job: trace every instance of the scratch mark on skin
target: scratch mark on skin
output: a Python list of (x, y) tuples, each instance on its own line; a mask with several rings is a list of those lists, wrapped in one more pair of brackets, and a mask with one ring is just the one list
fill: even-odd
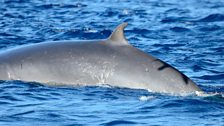
[[(153, 61), (157, 61), (163, 64), (163, 66), (159, 67), (158, 70), (161, 71), (167, 68), (173, 68), (172, 66), (166, 63), (161, 61), (158, 59), (157, 59)], [(187, 76), (180, 72), (179, 72), (181, 75), (183, 80), (187, 85), (189, 80)], [(179, 71), (178, 70), (174, 68), (175, 70)]]

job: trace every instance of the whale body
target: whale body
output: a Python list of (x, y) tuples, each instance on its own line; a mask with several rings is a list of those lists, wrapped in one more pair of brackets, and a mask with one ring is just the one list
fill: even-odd
[(201, 91), (201, 89), (190, 79), (178, 70), (166, 63), (130, 45), (124, 35), (123, 31), (127, 24), (128, 23), (123, 23), (115, 29), (108, 39), (83, 41), (59, 41), (45, 42), (21, 46), (14, 48), (1, 51), (0, 56), (0, 80), (18, 80), (32, 82), (37, 82), (50, 85), (59, 85), (74, 86), (79, 85), (83, 86), (100, 85), (105, 84), (117, 87), (123, 87), (137, 89), (146, 89), (154, 92), (178, 94), (187, 93), (192, 93), (196, 91)]

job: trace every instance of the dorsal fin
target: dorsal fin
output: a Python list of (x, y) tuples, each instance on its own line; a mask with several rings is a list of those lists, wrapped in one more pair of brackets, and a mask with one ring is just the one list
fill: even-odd
[(108, 39), (109, 40), (113, 41), (112, 42), (112, 43), (120, 45), (127, 45), (128, 43), (128, 42), (124, 35), (124, 28), (129, 24), (127, 23), (123, 23), (118, 26), (117, 27), (112, 33)]

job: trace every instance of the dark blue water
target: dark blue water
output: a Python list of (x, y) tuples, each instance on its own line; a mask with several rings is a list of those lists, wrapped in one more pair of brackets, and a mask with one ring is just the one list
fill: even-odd
[(84, 39), (103, 39), (109, 36), (113, 29), (122, 22), (128, 22), (129, 24), (125, 33), (130, 43), (136, 47), (161, 59), (167, 62), (181, 71), (194, 80), (202, 89), (211, 94), (218, 94), (215, 96), (188, 96), (184, 97), (178, 96), (171, 96), (149, 92), (144, 90), (136, 90), (119, 88), (103, 87), (50, 87), (39, 84), (21, 82), (17, 81), (0, 81), (0, 125), (24, 126), (35, 125), (58, 125), (62, 126), (81, 125), (100, 125), (104, 126), (123, 125), (186, 126), (215, 126), (224, 126), (224, 101), (223, 97), (224, 93), (224, 0), (152, 0), (148, 1), (144, 0), (116, 0), (112, 1), (106, 0), (78, 1), (66, 0), (62, 1), (58, 0), (0, 0), (0, 49), (2, 52), (6, 48), (13, 47), (29, 43), (35, 43), (45, 41), (57, 40)]

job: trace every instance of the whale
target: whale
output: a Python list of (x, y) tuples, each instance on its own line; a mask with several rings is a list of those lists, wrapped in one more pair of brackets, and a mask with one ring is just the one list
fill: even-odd
[(107, 39), (93, 40), (71, 40), (42, 42), (33, 44), (29, 44), (15, 47), (3, 50), (0, 53), (0, 80), (16, 80), (28, 82), (36, 82), (48, 85), (57, 86), (63, 85), (64, 86), (92, 86), (109, 85), (113, 87), (129, 88), (134, 89), (142, 89), (160, 93), (180, 94), (193, 93), (197, 91), (203, 91), (191, 79), (169, 64), (131, 45), (126, 38), (124, 34), (124, 30), (128, 23), (123, 23), (118, 26), (115, 29)]

